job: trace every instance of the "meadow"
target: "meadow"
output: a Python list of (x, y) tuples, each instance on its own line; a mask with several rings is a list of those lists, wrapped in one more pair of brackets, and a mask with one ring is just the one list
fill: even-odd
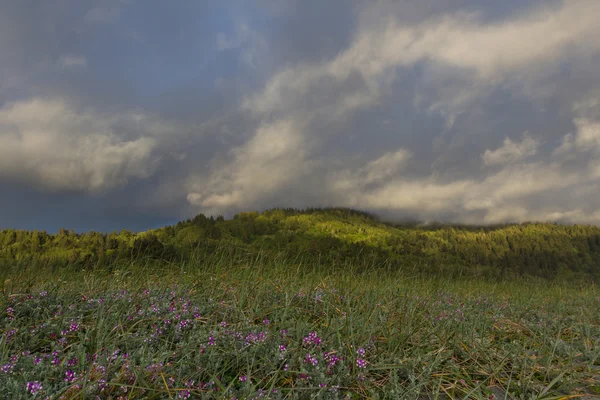
[(330, 267), (268, 256), (233, 257), (226, 252), (215, 252), (209, 257), (177, 263), (138, 260), (94, 268), (49, 268), (14, 262), (0, 267), (0, 399), (261, 399), (546, 399), (591, 398), (600, 392), (600, 292), (593, 284), (577, 285), (531, 278), (507, 281), (495, 281), (471, 277), (448, 279), (411, 271), (356, 264)]

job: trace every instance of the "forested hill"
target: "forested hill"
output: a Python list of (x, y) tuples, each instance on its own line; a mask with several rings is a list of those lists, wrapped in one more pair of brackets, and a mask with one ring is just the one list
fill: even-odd
[(134, 260), (163, 260), (173, 262), (200, 261), (203, 255), (224, 251), (232, 255), (283, 257), (291, 263), (318, 263), (324, 265), (366, 265), (384, 268), (403, 268), (407, 271), (454, 275), (481, 275), (497, 278), (510, 278), (528, 275), (552, 279), (592, 279), (600, 282), (600, 228), (592, 226), (533, 223), (492, 227), (481, 227), (394, 225), (384, 223), (366, 213), (345, 209), (310, 209), (301, 211), (292, 209), (274, 209), (262, 213), (254, 212), (241, 213), (229, 220), (201, 215), (175, 225), (139, 233), (124, 230), (118, 233), (103, 234), (94, 232), (80, 234), (62, 229), (57, 235), (38, 231), (0, 230), (0, 259), (4, 262), (29, 262), (56, 267), (64, 265), (103, 266)]

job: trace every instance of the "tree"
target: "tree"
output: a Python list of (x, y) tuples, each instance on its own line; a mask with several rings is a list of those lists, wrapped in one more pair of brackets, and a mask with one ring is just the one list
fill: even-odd
[(30, 248), (32, 253), (36, 253), (40, 252), (41, 248), (41, 243), (40, 236), (39, 232), (36, 230), (32, 233), (31, 238)]

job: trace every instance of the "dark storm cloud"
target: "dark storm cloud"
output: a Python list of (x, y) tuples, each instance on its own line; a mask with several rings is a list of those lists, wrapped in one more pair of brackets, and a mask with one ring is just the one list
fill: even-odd
[(173, 3), (123, 0), (77, 2), (64, 0), (53, 4), (13, 0), (0, 5), (0, 55), (0, 99), (0, 182), (2, 194), (0, 226), (55, 229), (60, 226), (104, 230), (124, 228), (140, 229), (183, 218), (198, 212), (230, 215), (236, 211), (281, 206), (347, 206), (376, 211), (390, 218), (438, 219), (474, 223), (533, 220), (600, 223), (599, 203), (594, 195), (600, 174), (600, 72), (591, 66), (600, 63), (600, 6), (595, 0), (486, 2), (478, 0), (395, 2), (242, 1)]

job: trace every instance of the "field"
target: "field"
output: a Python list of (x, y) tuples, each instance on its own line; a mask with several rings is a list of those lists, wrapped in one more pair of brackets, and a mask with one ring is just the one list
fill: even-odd
[(588, 397), (600, 392), (600, 294), (594, 286), (576, 287), (531, 280), (499, 283), (474, 279), (447, 280), (354, 265), (333, 269), (295, 263), (291, 260), (260, 258), (232, 261), (224, 255), (216, 255), (201, 265), (137, 262), (91, 270), (36, 268), (16, 264), (2, 268), (2, 302), (0, 318), (0, 397), (8, 399), (142, 399), (194, 398), (253, 399), (311, 399), (405, 398), (540, 399)]

